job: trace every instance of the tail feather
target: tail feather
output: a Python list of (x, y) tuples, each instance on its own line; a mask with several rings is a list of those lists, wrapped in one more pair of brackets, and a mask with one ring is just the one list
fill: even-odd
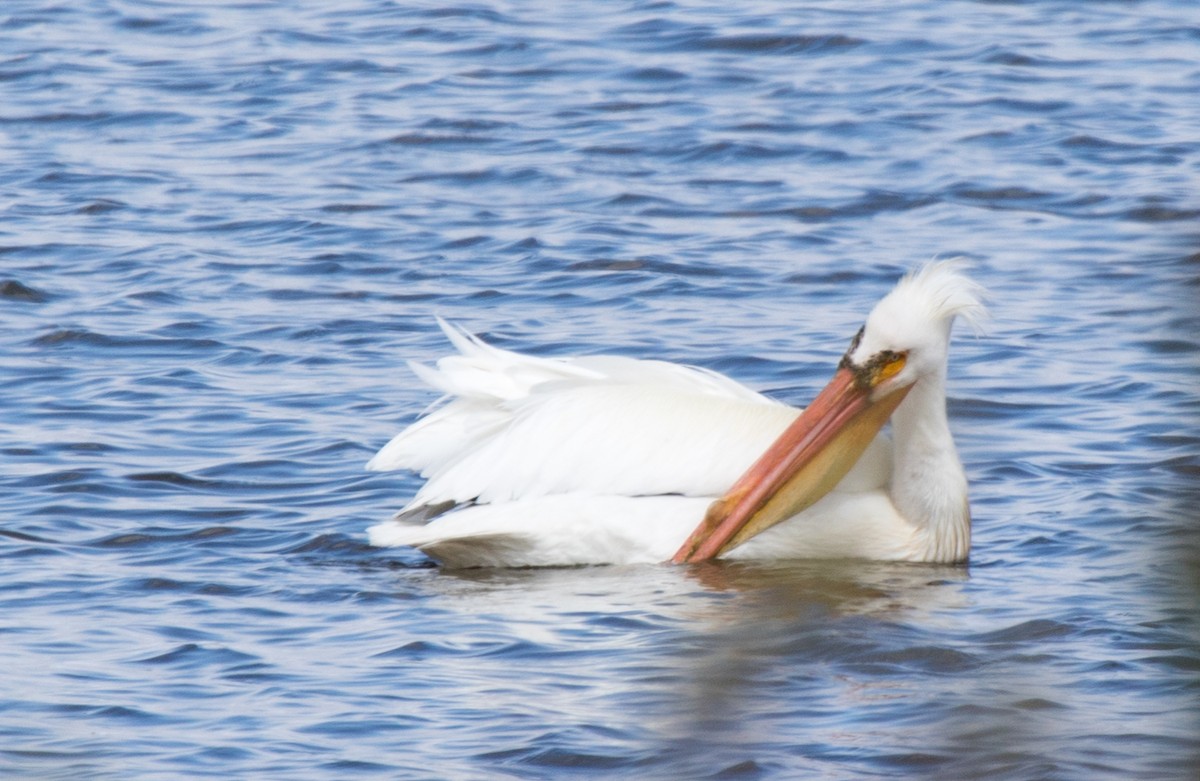
[(446, 394), (431, 406), (424, 417), (394, 437), (365, 465), (368, 470), (383, 471), (402, 469), (417, 471), (425, 478), (443, 468), (459, 454), (470, 451), (475, 444), (488, 438), (513, 417), (515, 404), (530, 395), (537, 386), (550, 382), (599, 379), (600, 373), (577, 366), (566, 360), (528, 356), (487, 344), (477, 337), (439, 317), (436, 321), (458, 353), (437, 360), (436, 368), (410, 361), (408, 365), (421, 382)]

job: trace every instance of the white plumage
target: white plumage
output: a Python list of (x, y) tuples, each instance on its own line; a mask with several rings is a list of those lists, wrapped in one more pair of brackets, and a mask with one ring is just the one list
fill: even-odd
[[(664, 362), (605, 356), (564, 359), (534, 357), (501, 350), (439, 320), (457, 353), (438, 361), (436, 369), (412, 363), (416, 375), (445, 394), (443, 402), (389, 442), (367, 465), (372, 470), (407, 469), (428, 480), (397, 518), (370, 528), (371, 544), (416, 546), (447, 566), (527, 566), (648, 562), (669, 560), (703, 517), (710, 503), (725, 492), (801, 413), (713, 372)], [(893, 444), (880, 435), (832, 491), (803, 512), (723, 554), (724, 558), (853, 557), (946, 561), (965, 559), (970, 516), (942, 524), (946, 504), (956, 505), (949, 515), (965, 513), (965, 480), (945, 424), (944, 393), (946, 346), (953, 316), (981, 312), (976, 287), (950, 264), (932, 264), (904, 281), (875, 308), (856, 346), (865, 360), (877, 350), (906, 350), (913, 389), (896, 410), (899, 464), (893, 465)], [(893, 490), (894, 466), (921, 485), (916, 491)], [(432, 516), (430, 523), (414, 523), (405, 517)], [(931, 507), (936, 517), (916, 518)]]

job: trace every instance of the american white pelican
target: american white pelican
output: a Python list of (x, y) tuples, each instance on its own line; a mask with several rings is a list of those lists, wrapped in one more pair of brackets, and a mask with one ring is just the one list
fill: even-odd
[[(844, 355), (832, 380), (804, 412), (771, 400), (714, 372), (657, 361), (603, 355), (565, 359), (531, 357), (496, 348), (442, 322), (442, 328), (458, 352), (429, 367), (411, 364), (418, 377), (446, 394), (445, 402), (392, 439), (366, 466), (374, 470), (409, 469), (428, 479), (412, 501), (394, 518), (368, 530), (374, 546), (414, 546), (450, 567), (561, 565), (705, 560), (709, 559), (860, 558), (950, 563), (966, 560), (971, 540), (966, 480), (947, 424), (945, 394), (948, 345), (954, 318), (981, 316), (980, 289), (951, 263), (933, 263), (903, 278), (874, 308)], [(892, 440), (878, 432), (891, 417)]]

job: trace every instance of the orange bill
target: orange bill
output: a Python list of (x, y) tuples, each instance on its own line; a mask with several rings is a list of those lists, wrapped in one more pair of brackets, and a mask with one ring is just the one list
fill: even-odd
[(698, 562), (716, 558), (763, 531), (808, 508), (834, 488), (857, 461), (908, 392), (909, 385), (872, 400), (873, 381), (852, 367), (843, 366), (814, 400), (723, 497), (711, 504), (702, 522), (673, 557), (672, 563)]

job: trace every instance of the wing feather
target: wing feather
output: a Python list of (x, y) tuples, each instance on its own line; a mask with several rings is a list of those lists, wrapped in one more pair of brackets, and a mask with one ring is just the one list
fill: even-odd
[(439, 360), (436, 368), (413, 366), (420, 379), (447, 394), (441, 403), (387, 444), (367, 465), (371, 470), (411, 469), (428, 480), (408, 508), (443, 502), (497, 502), (568, 493), (589, 493), (634, 496), (669, 494), (708, 496), (721, 494), (799, 413), (723, 376), (697, 368), (617, 356), (594, 356), (574, 359), (538, 358), (497, 348), (446, 323), (438, 321), (459, 353)]

